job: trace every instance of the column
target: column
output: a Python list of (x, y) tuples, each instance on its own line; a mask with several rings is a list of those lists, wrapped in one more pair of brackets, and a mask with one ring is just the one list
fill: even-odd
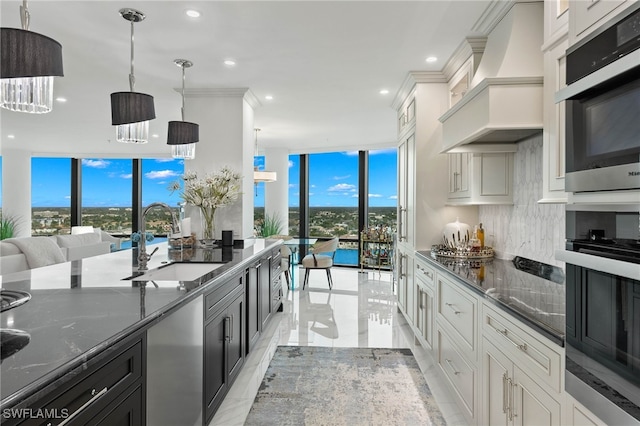
[[(253, 212), (254, 208), (253, 191), (253, 172), (254, 108), (260, 105), (258, 101), (248, 88), (224, 88), (222, 89), (190, 89), (185, 91), (185, 120), (198, 123), (200, 127), (200, 139), (197, 145), (195, 160), (185, 160), (185, 171), (196, 171), (200, 177), (209, 172), (216, 172), (226, 165), (244, 176), (242, 194), (235, 203), (218, 209), (215, 215), (215, 238), (220, 240), (222, 230), (232, 230), (235, 240), (253, 237)], [(187, 206), (186, 214), (192, 217), (192, 228), (197, 235), (200, 231), (199, 215), (196, 208)]]
[(29, 151), (3, 147), (2, 154), (2, 213), (4, 216), (17, 218), (19, 222), (14, 236), (19, 237), (27, 237), (31, 236), (31, 154)]
[(277, 181), (265, 184), (265, 213), (273, 217), (280, 217), (282, 224), (282, 234), (289, 234), (289, 220), (288, 191), (289, 181), (288, 177), (289, 165), (289, 151), (285, 148), (268, 148), (264, 150), (265, 154), (265, 170), (274, 171), (277, 173)]

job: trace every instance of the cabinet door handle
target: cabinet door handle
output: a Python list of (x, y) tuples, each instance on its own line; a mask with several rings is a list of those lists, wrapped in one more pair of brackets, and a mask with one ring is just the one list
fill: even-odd
[(232, 314), (230, 318), (230, 337), (229, 341), (232, 342), (234, 339), (234, 315)]
[(58, 426), (64, 426), (70, 422), (78, 415), (102, 396), (107, 393), (108, 389), (109, 388), (105, 387), (97, 393), (93, 388), (91, 392), (92, 398), (86, 402), (74, 412), (61, 422)]
[(506, 372), (505, 372), (502, 379), (503, 385), (503, 390), (502, 388), (503, 394), (503, 413), (507, 415), (509, 401), (508, 400), (508, 376)]
[(232, 341), (231, 340), (230, 335), (230, 317), (225, 317), (224, 320), (224, 329), (225, 327), (224, 334), (224, 340), (228, 342)]
[(459, 370), (458, 372), (450, 359), (445, 359), (445, 362), (448, 364), (452, 371), (454, 375), (458, 375), (460, 374)]
[(454, 192), (458, 190), (458, 179), (457, 179), (459, 174), (458, 172), (454, 172), (453, 174), (454, 180)]
[(509, 421), (513, 421), (514, 417), (517, 417), (517, 414), (515, 414), (514, 406), (515, 398), (514, 394), (516, 385), (511, 378), (508, 379), (510, 387), (509, 416)]
[(495, 330), (506, 338), (506, 340), (520, 350), (524, 352), (528, 351), (527, 350), (527, 344), (525, 343), (520, 344), (512, 340), (508, 335), (508, 330), (506, 329), (502, 330), (498, 329), (493, 326), (494, 330)]
[(459, 315), (461, 312), (462, 311), (458, 311), (453, 304), (445, 302), (445, 305), (452, 309), (455, 315)]

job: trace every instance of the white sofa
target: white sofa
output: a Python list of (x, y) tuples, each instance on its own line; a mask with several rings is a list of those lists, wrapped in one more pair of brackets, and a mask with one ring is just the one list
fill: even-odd
[(0, 241), (0, 276), (15, 272), (67, 261), (71, 261), (111, 252), (111, 241), (102, 241), (101, 234), (97, 232), (75, 235), (61, 235), (41, 237), (14, 238)]

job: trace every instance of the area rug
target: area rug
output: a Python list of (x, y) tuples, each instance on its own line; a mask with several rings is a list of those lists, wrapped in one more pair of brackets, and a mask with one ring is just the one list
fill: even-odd
[(244, 425), (445, 425), (446, 423), (410, 349), (346, 348), (279, 346), (266, 372), (247, 419)]

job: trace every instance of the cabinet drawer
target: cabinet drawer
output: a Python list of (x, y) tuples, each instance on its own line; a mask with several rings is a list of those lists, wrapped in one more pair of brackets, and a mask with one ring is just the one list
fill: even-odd
[(462, 402), (468, 416), (472, 418), (475, 416), (475, 407), (474, 398), (477, 381), (477, 372), (473, 367), (469, 365), (441, 329), (438, 329), (438, 364), (450, 382), (455, 392)]
[[(130, 386), (142, 378), (142, 360), (143, 344), (141, 340), (137, 342), (108, 362), (70, 388), (66, 388), (59, 394), (54, 396), (50, 402), (43, 404), (40, 408), (50, 412), (61, 413), (66, 417), (70, 418), (69, 424), (85, 424), (85, 420), (93, 417), (99, 412), (105, 409)], [(24, 425), (39, 425), (43, 423), (43, 418), (33, 418), (20, 424)]]
[[(460, 349), (466, 349), (474, 353), (477, 351), (477, 340), (476, 336), (477, 326), (477, 300), (471, 296), (466, 294), (457, 284), (444, 279), (438, 274), (438, 303), (437, 307), (438, 317), (447, 324), (458, 334), (460, 338), (455, 340), (462, 345)], [(471, 359), (475, 359), (474, 355)]]
[(557, 392), (561, 392), (561, 348), (554, 349), (551, 345), (546, 344), (531, 333), (516, 324), (505, 316), (485, 305), (483, 313), (483, 335), (490, 339), (509, 355), (522, 370), (537, 377)]
[(416, 268), (415, 275), (418, 278), (430, 287), (434, 289), (435, 283), (435, 270), (429, 266), (425, 263), (417, 260), (415, 264)]
[(237, 289), (243, 289), (243, 274), (239, 274), (220, 284), (212, 291), (205, 296), (205, 319), (208, 319), (221, 310), (225, 308), (228, 303), (234, 299)]

